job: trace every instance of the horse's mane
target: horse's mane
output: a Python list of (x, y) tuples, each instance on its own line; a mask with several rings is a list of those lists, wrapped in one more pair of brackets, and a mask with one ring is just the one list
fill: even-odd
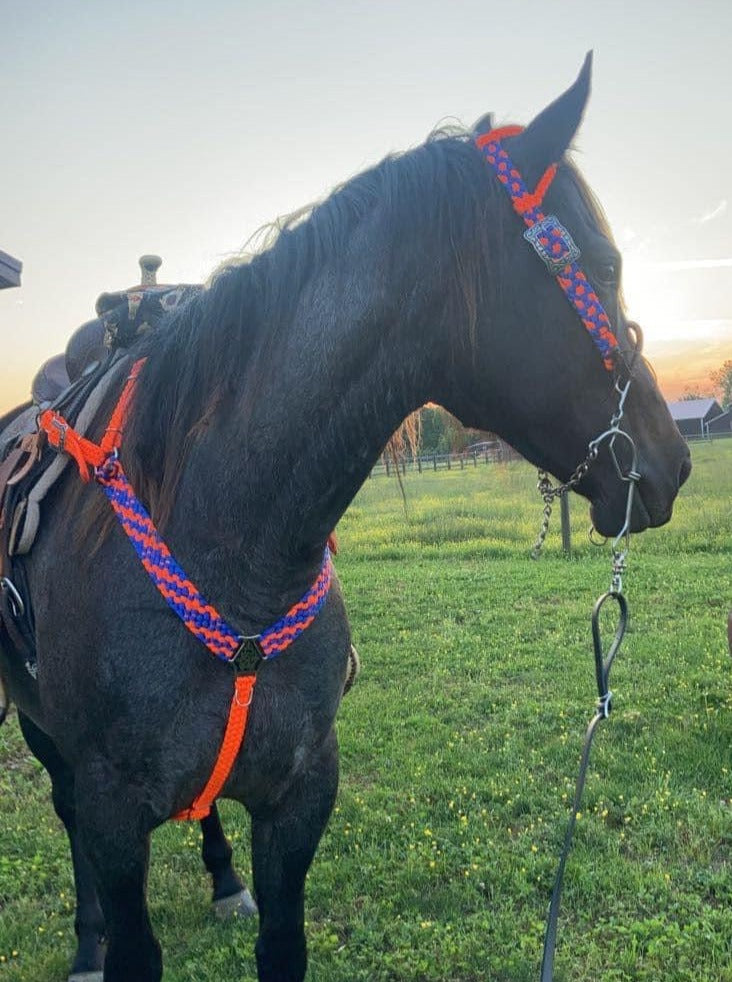
[[(435, 130), (421, 147), (385, 159), (335, 189), (324, 201), (280, 219), (257, 234), (259, 248), (228, 261), (215, 272), (206, 290), (169, 315), (167, 321), (144, 339), (135, 355), (147, 357), (125, 433), (124, 458), (129, 477), (159, 524), (169, 516), (185, 456), (212, 414), (229, 407), (247, 390), (252, 393), (266, 384), (267, 372), (290, 329), (305, 290), (324, 265), (345, 254), (352, 237), (365, 221), (379, 213), (379, 248), (399, 252), (418, 247), (422, 230), (445, 229), (445, 250), (460, 251), (456, 295), (474, 325), (479, 300), (475, 294), (480, 278), (470, 263), (487, 252), (479, 246), (487, 233), (487, 217), (493, 185), (467, 131), (453, 127)], [(464, 332), (465, 312), (463, 308), (450, 321)]]
[[(423, 234), (433, 235), (438, 228), (447, 266), (454, 274), (453, 290), (446, 300), (444, 320), (456, 343), (473, 343), (481, 290), (499, 275), (500, 250), (488, 248), (488, 237), (496, 238), (494, 198), (503, 192), (475, 151), (471, 132), (454, 126), (436, 129), (421, 147), (391, 156), (336, 188), (325, 200), (280, 219), (257, 233), (259, 248), (228, 261), (215, 272), (206, 290), (172, 313), (165, 323), (142, 342), (138, 356), (147, 357), (125, 432), (124, 457), (128, 475), (159, 526), (169, 517), (187, 453), (214, 414), (227, 409), (247, 410), (237, 399), (255, 398), (266, 386), (268, 374), (276, 363), (276, 352), (290, 330), (305, 290), (325, 264), (339, 261), (362, 223), (378, 220), (378, 248), (386, 252), (385, 270), (395, 265), (388, 259), (410, 249), (419, 250)], [(571, 175), (587, 209), (604, 232), (610, 233), (602, 210), (577, 169), (570, 165)], [(492, 270), (485, 269), (486, 257), (492, 254)]]

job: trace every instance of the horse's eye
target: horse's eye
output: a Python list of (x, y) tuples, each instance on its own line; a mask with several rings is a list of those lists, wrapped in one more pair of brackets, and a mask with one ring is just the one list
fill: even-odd
[(607, 261), (599, 265), (597, 272), (597, 279), (602, 285), (609, 286), (614, 286), (618, 283), (619, 275), (619, 264), (613, 262)]

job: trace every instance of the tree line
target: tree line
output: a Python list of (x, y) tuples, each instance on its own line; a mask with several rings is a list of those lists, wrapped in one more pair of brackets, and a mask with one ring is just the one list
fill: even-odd
[(681, 400), (691, 400), (709, 398), (717, 398), (724, 410), (732, 408), (732, 359), (726, 359), (720, 368), (710, 372), (711, 389), (706, 391), (688, 386)]

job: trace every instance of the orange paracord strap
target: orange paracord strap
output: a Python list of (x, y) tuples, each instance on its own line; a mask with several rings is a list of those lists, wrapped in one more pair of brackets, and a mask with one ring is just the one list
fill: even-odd
[(173, 820), (199, 820), (208, 816), (212, 805), (218, 796), (229, 775), (240, 750), (245, 732), (256, 679), (256, 675), (244, 675), (236, 677), (235, 688), (223, 741), (213, 770), (205, 787), (195, 799), (190, 807), (173, 816)]
[(101, 442), (101, 448), (106, 456), (120, 446), (122, 433), (134, 392), (135, 385), (146, 359), (142, 358), (135, 362), (127, 379), (120, 397), (113, 412)]
[(110, 454), (119, 446), (126, 417), (136, 381), (146, 359), (140, 359), (134, 363), (100, 444), (96, 444), (92, 441), (78, 434), (61, 415), (53, 410), (46, 410), (40, 415), (38, 423), (39, 429), (45, 432), (50, 446), (72, 457), (76, 463), (83, 482), (89, 482), (92, 471), (102, 466)]

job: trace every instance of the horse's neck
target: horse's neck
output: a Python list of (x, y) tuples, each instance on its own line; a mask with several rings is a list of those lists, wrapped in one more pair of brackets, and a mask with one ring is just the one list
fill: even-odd
[[(277, 338), (274, 361), (245, 382), (229, 413), (216, 421), (190, 458), (177, 500), (198, 501), (198, 510), (181, 516), (181, 533), (196, 525), (201, 532), (197, 554), (219, 542), (232, 574), (231, 593), (249, 591), (265, 567), (271, 571), (269, 588), (250, 598), (260, 611), (284, 584), (304, 583), (317, 567), (324, 543), (367, 476), (393, 432), (409, 413), (431, 399), (461, 411), (450, 397), (464, 388), (467, 366), (455, 334), (471, 304), (456, 284), (465, 280), (463, 262), (473, 244), (470, 240), (457, 259), (461, 245), (447, 228), (426, 228), (424, 223), (411, 235), (353, 236), (346, 253), (323, 263), (304, 289), (284, 337)], [(447, 205), (429, 210), (436, 227), (447, 212)], [(203, 502), (209, 515), (200, 515)]]
[(410, 412), (435, 395), (429, 385), (438, 357), (439, 318), (431, 290), (424, 290), (424, 303), (387, 302), (383, 295), (372, 303), (362, 298), (383, 292), (365, 288), (371, 274), (362, 269), (359, 283), (339, 294), (325, 290), (333, 299), (303, 305), (270, 373), (258, 382), (254, 397), (242, 394), (243, 411), (231, 413), (209, 435), (197, 461), (187, 471), (183, 497), (202, 499), (202, 483), (211, 509), (208, 531), (199, 526), (202, 538), (225, 543), (224, 548), (233, 553), (242, 543), (240, 568), (245, 579), (254, 568), (275, 563), (287, 570), (315, 563), (327, 538), (374, 465), (392, 433)]
[(322, 324), (306, 324), (290, 340), (273, 386), (251, 432), (261, 435), (263, 442), (257, 453), (272, 495), (266, 506), (270, 535), (281, 537), (283, 548), (298, 553), (319, 549), (366, 478), (392, 433), (409, 413), (428, 399), (429, 345), (417, 346), (412, 323), (397, 323), (392, 312), (348, 310), (341, 306), (339, 310), (319, 311)]

